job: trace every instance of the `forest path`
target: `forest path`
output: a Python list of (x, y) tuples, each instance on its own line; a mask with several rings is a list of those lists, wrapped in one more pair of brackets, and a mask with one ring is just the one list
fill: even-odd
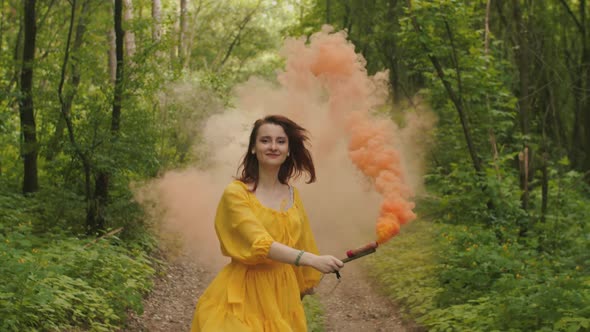
[[(318, 288), (317, 294), (324, 310), (325, 332), (383, 332), (418, 331), (418, 329), (402, 323), (398, 309), (388, 300), (378, 293), (374, 287), (358, 266), (354, 264), (348, 264), (342, 271), (342, 278), (338, 285), (335, 275), (326, 275)], [(129, 318), (129, 326), (119, 332), (188, 332), (194, 312), (196, 301), (214, 277), (214, 273), (199, 266), (187, 256), (182, 256), (170, 262), (166, 272), (156, 279), (153, 291), (144, 301), (144, 311), (142, 315), (131, 314)]]
[(403, 322), (398, 308), (389, 300), (378, 292), (375, 285), (371, 282), (362, 269), (358, 262), (350, 262), (341, 271), (341, 279), (339, 280), (332, 274), (325, 276), (318, 288), (317, 293), (324, 310), (324, 320), (326, 332), (354, 332), (358, 331), (367, 332), (408, 332), (421, 331), (417, 327)]

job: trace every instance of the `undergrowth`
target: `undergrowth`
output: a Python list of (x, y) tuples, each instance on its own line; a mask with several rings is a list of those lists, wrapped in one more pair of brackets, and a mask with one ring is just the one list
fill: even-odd
[(324, 316), (324, 311), (321, 304), (315, 295), (308, 296), (304, 296), (303, 303), (306, 317), (307, 321), (308, 332), (324, 332), (324, 321), (323, 314)]
[(36, 205), (34, 198), (26, 199), (19, 195), (0, 195), (0, 331), (59, 331), (81, 329), (93, 331), (113, 331), (123, 324), (128, 310), (142, 312), (142, 296), (151, 288), (154, 271), (144, 247), (123, 242), (114, 235), (94, 242), (87, 238), (55, 229), (51, 232), (38, 232), (39, 224), (46, 224), (49, 220), (42, 220), (41, 213), (29, 207)]

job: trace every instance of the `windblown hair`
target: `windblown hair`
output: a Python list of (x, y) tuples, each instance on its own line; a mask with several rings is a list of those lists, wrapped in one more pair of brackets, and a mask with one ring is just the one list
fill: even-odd
[(286, 117), (279, 115), (269, 115), (255, 122), (250, 135), (248, 149), (238, 169), (238, 174), (241, 168), (241, 174), (238, 179), (245, 183), (253, 183), (254, 185), (252, 190), (255, 191), (257, 187), (259, 179), (259, 164), (256, 155), (251, 153), (255, 146), (259, 128), (264, 124), (273, 124), (281, 126), (288, 138), (289, 148), (290, 154), (280, 168), (278, 175), (279, 182), (283, 184), (287, 184), (289, 180), (298, 178), (306, 172), (310, 179), (305, 183), (311, 183), (316, 180), (315, 169), (310, 152), (305, 145), (310, 141), (307, 135), (307, 130)]

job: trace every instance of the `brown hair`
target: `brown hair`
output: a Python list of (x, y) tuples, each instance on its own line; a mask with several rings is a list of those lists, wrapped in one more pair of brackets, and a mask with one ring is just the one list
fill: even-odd
[(290, 156), (285, 161), (280, 167), (278, 177), (280, 183), (285, 184), (292, 178), (299, 178), (303, 173), (307, 173), (309, 177), (308, 184), (316, 181), (315, 170), (311, 154), (304, 144), (310, 142), (305, 129), (286, 117), (279, 115), (269, 115), (255, 122), (250, 135), (248, 149), (237, 172), (241, 169), (241, 175), (238, 179), (245, 183), (254, 183), (252, 191), (255, 191), (258, 184), (259, 176), (259, 167), (258, 160), (255, 154), (250, 153), (256, 144), (256, 140), (259, 128), (264, 124), (273, 124), (281, 126), (285, 132), (288, 138)]

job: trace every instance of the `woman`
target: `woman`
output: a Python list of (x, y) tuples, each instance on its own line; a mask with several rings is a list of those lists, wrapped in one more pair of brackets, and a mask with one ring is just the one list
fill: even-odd
[(250, 135), (248, 150), (241, 164), (241, 177), (228, 185), (223, 194), (217, 210), (215, 226), (223, 254), (231, 258), (231, 262), (222, 270), (199, 299), (190, 332), (233, 332), (306, 331), (306, 321), (301, 299), (306, 294), (311, 293), (323, 274), (338, 271), (344, 264), (332, 255), (319, 256), (304, 208), (297, 190), (289, 184), (289, 180), (305, 173), (310, 177), (308, 183), (315, 181), (315, 171), (311, 155), (305, 145), (307, 141), (306, 130), (284, 116), (272, 115), (256, 121)]

